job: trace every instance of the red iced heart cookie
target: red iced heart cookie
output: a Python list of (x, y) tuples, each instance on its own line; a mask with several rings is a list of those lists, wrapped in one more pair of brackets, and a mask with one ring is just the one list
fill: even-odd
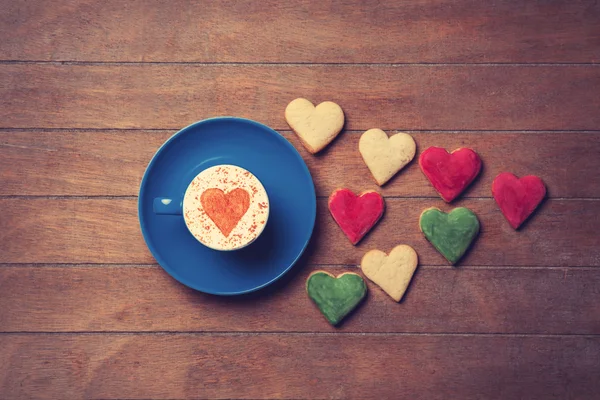
[(511, 173), (505, 172), (498, 175), (494, 180), (492, 186), (492, 193), (503, 214), (513, 228), (518, 229), (521, 224), (529, 217), (541, 202), (546, 194), (546, 188), (543, 182), (539, 177), (531, 175), (518, 178)]
[(237, 188), (226, 194), (221, 189), (215, 188), (210, 188), (203, 192), (201, 196), (201, 204), (209, 218), (213, 221), (226, 238), (229, 235), (249, 208), (250, 200), (249, 194), (243, 189)]
[(382, 197), (379, 193), (372, 191), (366, 192), (358, 196), (348, 189), (338, 189), (329, 196), (328, 207), (333, 217), (344, 233), (355, 246), (378, 221), (382, 216), (384, 209), (384, 201)]
[(455, 149), (451, 154), (445, 148), (429, 147), (419, 156), (419, 164), (423, 172), (432, 184), (436, 190), (446, 202), (450, 202), (463, 192), (476, 177), (479, 173), (481, 168), (481, 161), (478, 155), (473, 150), (466, 148)]

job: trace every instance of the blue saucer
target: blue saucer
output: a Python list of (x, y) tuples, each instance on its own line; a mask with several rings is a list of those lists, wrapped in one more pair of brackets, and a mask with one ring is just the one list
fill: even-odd
[[(286, 273), (294, 264), (306, 248), (314, 227), (316, 212), (316, 199), (313, 181), (306, 165), (296, 149), (284, 138), (269, 127), (247, 119), (228, 117), (222, 117), (201, 121), (184, 128), (168, 140), (157, 152), (149, 164), (142, 181), (139, 195), (138, 210), (141, 229), (147, 245), (159, 264), (173, 277), (185, 285), (203, 292), (221, 295), (235, 295), (254, 291), (270, 284)], [(204, 169), (219, 164), (233, 164), (249, 170), (261, 181), (267, 192), (271, 206), (269, 220), (263, 233), (254, 243), (239, 251), (223, 252), (213, 250), (199, 243), (188, 231), (181, 215), (160, 215), (153, 212), (153, 202), (156, 197), (171, 198), (180, 203), (186, 189), (193, 178)]]

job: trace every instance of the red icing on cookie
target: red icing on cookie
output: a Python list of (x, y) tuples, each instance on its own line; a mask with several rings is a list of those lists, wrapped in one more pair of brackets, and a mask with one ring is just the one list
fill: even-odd
[(498, 175), (494, 180), (492, 186), (492, 193), (503, 214), (513, 228), (518, 229), (521, 224), (529, 217), (541, 202), (546, 194), (546, 188), (543, 182), (539, 177), (531, 175), (518, 178), (511, 173), (505, 172)]
[(419, 164), (423, 172), (430, 181), (436, 190), (446, 202), (450, 202), (460, 195), (478, 175), (481, 169), (481, 161), (478, 155), (473, 150), (466, 148), (461, 148), (449, 153), (444, 148), (430, 147), (419, 156)]
[(203, 192), (201, 196), (201, 203), (204, 210), (208, 216), (215, 224), (223, 234), (227, 238), (231, 232), (235, 227), (248, 209), (250, 204), (250, 195), (243, 189), (237, 188), (226, 194), (221, 189), (211, 188)]
[(381, 195), (376, 192), (366, 192), (357, 197), (353, 192), (348, 189), (340, 189), (333, 192), (329, 198), (328, 205), (330, 211), (334, 219), (353, 244), (357, 244), (376, 223), (382, 216), (384, 209), (384, 201)]

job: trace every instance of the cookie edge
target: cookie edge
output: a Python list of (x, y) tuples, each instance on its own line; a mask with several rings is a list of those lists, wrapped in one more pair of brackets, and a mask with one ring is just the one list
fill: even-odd
[[(398, 303), (400, 303), (406, 292), (411, 283), (417, 268), (419, 264), (419, 259), (418, 254), (415, 249), (411, 246), (406, 244), (398, 244), (391, 249), (388, 253), (378, 249), (372, 249), (366, 252), (361, 259), (360, 268), (364, 276), (368, 279), (387, 295), (391, 298)], [(415, 261), (412, 273), (406, 288), (398, 300), (385, 290), (378, 284), (369, 277), (365, 272), (363, 268), (362, 263), (364, 259), (369, 253), (377, 251), (384, 253), (387, 258), (397, 247), (406, 247), (412, 250), (414, 257)]]
[[(305, 287), (307, 294), (309, 298), (313, 304), (318, 309), (321, 314), (329, 324), (335, 327), (338, 325), (363, 302), (368, 292), (368, 286), (364, 278), (359, 274), (354, 272), (348, 271), (341, 273), (336, 276), (329, 272), (322, 270), (314, 271), (307, 277)], [(314, 300), (308, 292), (308, 285), (311, 277), (318, 273), (323, 273), (335, 279), (338, 279), (345, 275), (354, 275), (358, 276), (361, 280), (363, 285), (363, 292), (359, 300), (353, 308), (349, 312), (344, 315), (335, 323), (327, 318), (319, 308)]]
[[(483, 163), (479, 154), (474, 149), (467, 147), (461, 147), (457, 148), (450, 152), (446, 148), (442, 147), (434, 146), (430, 146), (422, 152), (419, 156), (418, 163), (421, 170), (428, 180), (430, 184), (442, 199), (445, 202), (449, 204), (461, 196), (473, 183), (481, 173)], [(424, 170), (421, 163), (423, 155), (431, 148), (437, 148), (445, 150), (449, 154), (451, 155), (458, 151), (465, 149), (469, 150), (476, 154), (479, 160), (479, 167), (477, 173), (469, 183), (465, 187), (461, 192), (451, 199), (447, 199), (437, 190)]]
[(381, 213), (370, 229), (361, 237), (354, 243), (350, 239), (342, 230), (342, 232), (354, 247), (355, 246), (362, 241), (362, 240), (380, 221), (385, 213), (386, 207), (385, 198), (378, 191), (374, 190), (368, 190), (364, 191), (357, 195), (355, 192), (348, 188), (343, 187), (333, 190), (328, 199), (327, 206), (329, 213), (336, 223), (341, 230), (340, 225), (331, 211), (330, 206), (331, 199), (337, 192), (342, 190), (346, 190), (350, 191), (353, 195), (357, 197), (361, 197), (365, 194), (372, 193), (378, 194), (383, 204)]
[[(299, 97), (289, 102), (284, 112), (284, 117), (287, 123), (290, 128), (299, 139), (308, 152), (313, 155), (318, 153), (331, 144), (340, 133), (343, 129), (345, 125), (345, 113), (340, 105), (332, 101), (327, 100), (320, 103), (316, 105), (308, 99), (301, 97)], [(288, 119), (287, 111), (290, 104), (297, 100), (305, 100), (310, 103), (313, 107), (315, 109), (320, 105), (324, 103), (331, 103), (335, 105), (340, 109), (342, 116), (342, 122), (341, 126), (329, 141), (317, 148), (313, 147), (309, 143), (305, 141), (295, 128), (291, 125)]]
[[(408, 132), (398, 131), (390, 136), (385, 130), (378, 128), (370, 128), (362, 133), (359, 139), (359, 152), (363, 161), (370, 173), (372, 178), (379, 187), (382, 187), (388, 182), (402, 170), (407, 167), (412, 163), (415, 158), (417, 154), (417, 149), (416, 142), (413, 137)], [(389, 178), (385, 180), (380, 182), (374, 175), (366, 160), (364, 155), (360, 148), (360, 143), (362, 139), (365, 134), (373, 130), (377, 130), (381, 131), (386, 134), (388, 141), (394, 136), (399, 134), (403, 134), (408, 136), (412, 139), (415, 149), (412, 156), (408, 162), (404, 165), (398, 168)]]
[[(481, 223), (478, 218), (476, 213), (470, 209), (466, 207), (454, 207), (451, 211), (447, 213), (437, 207), (430, 207), (423, 210), (419, 218), (419, 228), (429, 243), (433, 246), (436, 251), (444, 257), (450, 264), (450, 265), (454, 266), (458, 263), (474, 244), (475, 240), (479, 235), (481, 230)], [(465, 209), (472, 213), (477, 221), (477, 231), (474, 235), (472, 240), (469, 245), (465, 249), (464, 251), (454, 262), (450, 260), (441, 252), (437, 248), (429, 239), (424, 233), (422, 229), (421, 223), (421, 219), (424, 213), (429, 210), (436, 209), (444, 214), (448, 215), (456, 210), (461, 208)]]

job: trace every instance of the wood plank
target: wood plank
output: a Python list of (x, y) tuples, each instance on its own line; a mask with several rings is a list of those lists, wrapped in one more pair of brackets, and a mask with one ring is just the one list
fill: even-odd
[(534, 1), (502, 0), (491, 3), (472, 0), (406, 0), (362, 1), (358, 0), (330, 1), (301, 0), (285, 6), (276, 0), (257, 2), (251, 0), (198, 2), (133, 0), (125, 3), (115, 0), (101, 2), (60, 0), (53, 2), (53, 7), (46, 7), (43, 1), (32, 2), (4, 1), (0, 28), (3, 39), (0, 43), (0, 52), (3, 60), (46, 60), (162, 62), (333, 62), (338, 63), (493, 62), (597, 62), (600, 58), (600, 42), (597, 23), (600, 18), (600, 5), (592, 0), (574, 1)]
[(594, 399), (600, 388), (599, 373), (600, 337), (433, 336), (413, 335), (390, 336), (370, 335), (185, 335), (0, 335), (0, 391), (8, 398), (72, 399), (89, 398), (254, 398), (259, 399), (282, 398), (392, 398), (459, 399)]
[[(85, 131), (0, 131), (0, 195), (112, 195), (119, 196), (136, 195), (145, 169), (154, 152), (172, 135), (173, 131)], [(566, 133), (446, 132), (411, 132), (417, 143), (419, 152), (433, 145), (453, 149), (467, 146), (477, 150), (484, 162), (485, 167), (479, 179), (463, 196), (468, 197), (491, 197), (491, 181), (498, 173), (509, 170), (519, 175), (536, 174), (543, 178), (549, 189), (548, 196), (566, 198), (600, 197), (600, 181), (590, 179), (600, 168), (600, 134), (573, 132)], [(306, 161), (312, 173), (318, 196), (327, 196), (338, 187), (349, 187), (358, 192), (369, 189), (378, 189), (384, 196), (433, 197), (438, 195), (421, 172), (416, 160), (383, 189), (377, 188), (357, 149), (360, 132), (346, 132), (320, 156), (312, 156), (304, 148), (295, 135), (286, 130), (283, 135), (294, 144)]]
[[(137, 220), (137, 202), (132, 199), (79, 199), (9, 198), (0, 200), (0, 208), (4, 213), (4, 218), (0, 219), (0, 263), (150, 263), (154, 262), (141, 236)], [(600, 266), (600, 249), (598, 245), (597, 224), (600, 213), (600, 200), (548, 200), (533, 218), (518, 232), (512, 230), (491, 199), (460, 200), (456, 205), (470, 207), (478, 216), (482, 225), (482, 232), (471, 250), (459, 264), (466, 266), (470, 265), (579, 266)], [(377, 227), (357, 246), (352, 246), (332, 219), (326, 207), (326, 199), (319, 199), (317, 222), (307, 257), (309, 263), (357, 265), (365, 251), (374, 248), (388, 250), (401, 242), (415, 247), (423, 265), (448, 265), (418, 231), (418, 218), (423, 209), (434, 206), (447, 210), (452, 209), (440, 200), (430, 199), (409, 199), (387, 198), (386, 213)]]
[(254, 119), (278, 129), (288, 129), (283, 116), (285, 107), (292, 99), (303, 96), (317, 102), (332, 100), (340, 104), (347, 116), (346, 129), (363, 130), (371, 128), (414, 130), (595, 130), (600, 126), (600, 96), (600, 68), (596, 65), (518, 66), (496, 65), (402, 65), (398, 66), (332, 65), (173, 65), (153, 64), (99, 65), (1, 64), (0, 72), (0, 128), (162, 128), (177, 129), (204, 118), (222, 115), (234, 115)]
[[(274, 286), (253, 295), (238, 297), (221, 297), (206, 295), (187, 288), (172, 279), (158, 266), (154, 267), (0, 267), (0, 331), (5, 332), (57, 332), (166, 331), (223, 332), (228, 331), (251, 332), (408, 332), (449, 333), (600, 334), (600, 308), (596, 305), (600, 295), (600, 268), (557, 269), (537, 268), (503, 268), (493, 269), (421, 267), (416, 274), (410, 290), (401, 304), (397, 304), (368, 280), (369, 294), (364, 304), (338, 328), (332, 328), (311, 303), (305, 292), (305, 281), (310, 273), (322, 267), (299, 266)], [(325, 267), (327, 271), (336, 274), (358, 269)], [(530, 313), (535, 309), (535, 319)]]

